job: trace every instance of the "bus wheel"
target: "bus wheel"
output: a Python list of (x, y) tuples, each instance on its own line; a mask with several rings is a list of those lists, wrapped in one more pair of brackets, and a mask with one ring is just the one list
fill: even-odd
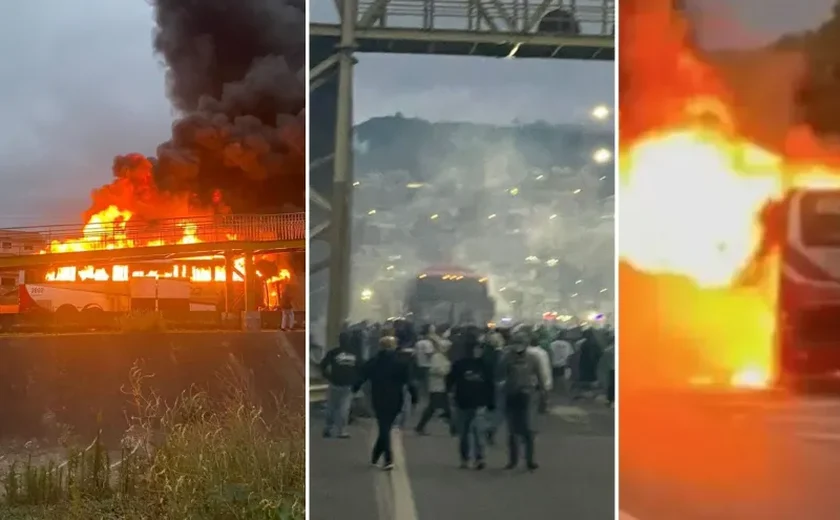
[(107, 317), (104, 310), (98, 305), (94, 304), (90, 304), (84, 307), (81, 312), (81, 320), (86, 327), (95, 328), (107, 327)]
[(56, 323), (59, 325), (65, 325), (74, 324), (78, 321), (79, 315), (79, 310), (74, 306), (69, 304), (65, 304), (58, 307), (55, 312)]

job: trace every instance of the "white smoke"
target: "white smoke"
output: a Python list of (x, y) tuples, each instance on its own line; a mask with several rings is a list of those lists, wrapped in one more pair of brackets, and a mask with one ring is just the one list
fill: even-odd
[[(558, 150), (547, 149), (544, 142), (522, 140), (522, 129), (467, 126), (465, 130), (446, 137), (448, 152), (442, 157), (438, 148), (421, 158), (418, 171), (363, 172), (357, 165), (357, 177), (361, 183), (353, 197), (358, 228), (354, 237), (359, 253), (353, 258), (353, 275), (357, 290), (376, 285), (382, 301), (400, 299), (403, 286), (427, 265), (442, 263), (469, 267), (489, 277), (496, 292), (503, 287), (532, 295), (530, 299), (563, 300), (578, 292), (582, 298), (595, 299), (604, 287), (612, 294), (614, 266), (614, 227), (612, 201), (603, 197), (604, 167), (591, 164), (592, 150), (576, 144), (581, 128), (550, 130)], [(369, 315), (370, 303), (353, 299), (356, 317)], [(611, 148), (612, 137), (608, 135), (597, 145)], [(495, 292), (501, 302), (507, 301), (507, 295)]]

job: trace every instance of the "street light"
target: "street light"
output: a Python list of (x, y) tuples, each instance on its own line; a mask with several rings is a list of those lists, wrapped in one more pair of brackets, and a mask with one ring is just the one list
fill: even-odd
[(604, 105), (598, 105), (592, 109), (591, 114), (592, 118), (599, 121), (603, 121), (609, 118), (611, 112), (608, 106)]
[(373, 291), (370, 289), (363, 289), (361, 292), (361, 300), (364, 301), (369, 301), (371, 300), (373, 295)]
[(600, 148), (593, 153), (592, 159), (595, 163), (600, 164), (604, 164), (608, 162), (612, 159), (612, 152), (605, 148)]

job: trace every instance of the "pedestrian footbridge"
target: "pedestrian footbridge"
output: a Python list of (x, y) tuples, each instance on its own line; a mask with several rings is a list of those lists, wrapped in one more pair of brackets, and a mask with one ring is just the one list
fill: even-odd
[(61, 224), (31, 227), (0, 229), (0, 271), (52, 265), (77, 265), (97, 263), (161, 260), (213, 255), (234, 255), (300, 251), (305, 249), (306, 229), (305, 213), (230, 215), (217, 215), (171, 218), (154, 221), (138, 221), (115, 210), (102, 212), (91, 218), (87, 224)]

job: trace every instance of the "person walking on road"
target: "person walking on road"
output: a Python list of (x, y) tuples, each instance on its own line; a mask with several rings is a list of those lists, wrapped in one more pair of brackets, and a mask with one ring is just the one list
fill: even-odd
[(533, 419), (534, 393), (537, 389), (541, 393), (545, 392), (546, 387), (539, 360), (527, 352), (527, 345), (530, 339), (528, 333), (520, 332), (514, 334), (512, 347), (503, 361), (502, 371), (505, 381), (506, 416), (508, 432), (508, 463), (505, 469), (514, 469), (519, 463), (519, 440), (524, 444), (526, 467), (530, 470), (535, 470), (539, 467), (535, 461), (534, 430), (532, 426)]
[(420, 401), (424, 402), (430, 399), (429, 380), (429, 374), (431, 366), (431, 361), (436, 349), (434, 331), (435, 333), (434, 325), (425, 325), (421, 330), (421, 335), (415, 345), (415, 350), (417, 373), (418, 390)]
[[(540, 373), (539, 381), (542, 381), (544, 392), (538, 392), (538, 397), (537, 408), (539, 413), (543, 414), (547, 413), (548, 407), (548, 394), (553, 388), (551, 361), (548, 352), (539, 345), (540, 338), (539, 333), (535, 332), (530, 335), (530, 340), (529, 345), (526, 350), (528, 355), (536, 359)], [(534, 383), (536, 387), (538, 380), (535, 380)]]
[(615, 400), (615, 347), (614, 340), (610, 340), (609, 346), (604, 351), (603, 358), (603, 362), (605, 366), (607, 382), (606, 383), (606, 391), (607, 407), (613, 407)]
[(487, 333), (484, 344), (484, 359), (487, 366), (493, 371), (494, 378), (495, 398), (495, 410), (489, 414), (488, 421), (487, 440), (490, 445), (495, 444), (496, 435), (505, 418), (504, 413), (504, 384), (503, 375), (500, 369), (505, 353), (505, 340), (502, 334), (496, 331)]
[(450, 426), (450, 433), (454, 433), (455, 429), (452, 423), (449, 397), (446, 386), (446, 380), (451, 368), (451, 364), (447, 356), (446, 343), (434, 344), (434, 352), (431, 356), (427, 378), (428, 378), (429, 401), (416, 427), (416, 432), (421, 435), (426, 435), (426, 426), (436, 412), (440, 410)]
[[(395, 324), (395, 334), (397, 358), (408, 367), (410, 381), (412, 386), (416, 389), (418, 388), (418, 375), (416, 349), (416, 336), (413, 324), (407, 321), (397, 321)], [(413, 414), (420, 397), (419, 391), (415, 400), (405, 399), (405, 395), (403, 401), (403, 408), (395, 422), (395, 427), (402, 428)]]
[(494, 374), (484, 358), (484, 349), (475, 334), (467, 333), (463, 339), (464, 352), (470, 354), (454, 363), (447, 379), (447, 389), (454, 392), (454, 399), (458, 409), (457, 416), (458, 420), (459, 448), (461, 460), (461, 468), (468, 468), (471, 456), (478, 471), (485, 468), (484, 447), (487, 413), (495, 408), (495, 397)]
[(565, 395), (570, 395), (569, 378), (570, 380), (570, 360), (574, 351), (572, 343), (567, 340), (564, 333), (560, 332), (550, 344), (549, 348), (551, 356), (552, 366), (552, 374), (554, 382), (553, 387), (556, 391), (561, 389)]
[(371, 463), (376, 466), (384, 456), (384, 469), (389, 470), (393, 469), (393, 454), (391, 446), (391, 433), (394, 423), (404, 406), (405, 392), (409, 394), (413, 405), (417, 403), (417, 392), (412, 379), (409, 365), (398, 356), (396, 350), (396, 339), (391, 336), (385, 336), (380, 340), (378, 353), (363, 365), (360, 377), (353, 387), (353, 393), (358, 392), (365, 382), (370, 381), (372, 405), (377, 424), (378, 434), (371, 453)]
[(326, 420), (323, 437), (331, 437), (335, 429), (339, 438), (349, 438), (346, 427), (349, 422), (350, 410), (353, 398), (353, 385), (360, 379), (361, 358), (354, 350), (352, 343), (352, 336), (348, 330), (339, 334), (339, 347), (328, 351), (320, 363), (321, 374), (327, 379), (329, 384), (327, 397)]

